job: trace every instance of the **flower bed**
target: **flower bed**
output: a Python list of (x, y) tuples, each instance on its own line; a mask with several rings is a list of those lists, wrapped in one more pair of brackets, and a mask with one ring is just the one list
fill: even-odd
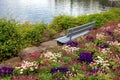
[[(34, 75), (35, 74), (37, 74), (37, 79), (40, 80), (119, 80), (120, 78), (120, 23), (118, 22), (114, 22), (112, 23), (108, 23), (106, 24), (102, 27), (98, 29), (95, 29), (90, 32), (87, 35), (79, 37), (80, 38), (75, 41), (69, 42), (65, 45), (61, 47), (56, 47), (52, 49), (50, 49), (42, 53), (39, 54), (41, 55), (37, 55), (37, 57), (31, 53), (32, 54), (31, 57), (33, 56), (35, 58), (30, 58), (29, 60), (23, 61), (23, 63), (14, 69), (9, 68), (8, 70), (4, 69), (4, 71), (2, 70), (0, 70), (2, 75), (1, 78), (9, 80), (17, 80), (17, 79), (21, 80), (27, 78), (26, 80), (35, 80)], [(7, 72), (9, 69), (10, 75), (7, 75), (8, 72)]]

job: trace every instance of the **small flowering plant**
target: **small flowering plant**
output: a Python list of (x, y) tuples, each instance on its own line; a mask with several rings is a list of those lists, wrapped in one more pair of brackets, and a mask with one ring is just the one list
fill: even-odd
[(50, 73), (51, 73), (54, 80), (59, 80), (57, 79), (61, 80), (65, 80), (66, 73), (68, 72), (68, 68), (66, 67), (57, 67), (55, 68), (51, 68)]
[(113, 32), (109, 30), (106, 30), (106, 32), (108, 35), (113, 36)]
[(42, 55), (44, 56), (44, 57), (51, 60), (56, 62), (58, 59), (59, 58), (62, 56), (61, 53), (56, 53), (49, 51), (48, 51)]
[(35, 74), (38, 70), (38, 65), (36, 61), (31, 62), (27, 61), (22, 61), (24, 62), (20, 65), (22, 66), (16, 67), (15, 68), (15, 72), (18, 74), (28, 74), (32, 72), (35, 72)]
[(14, 70), (14, 68), (10, 67), (1, 67), (0, 70), (0, 78), (3, 77), (9, 76), (13, 74)]
[(111, 46), (116, 46), (116, 47), (120, 46), (120, 41), (119, 43), (116, 39), (116, 41), (107, 41), (107, 43)]
[(70, 41), (66, 43), (67, 46), (74, 47), (78, 47), (78, 42), (72, 41)]
[(61, 72), (62, 72), (66, 73), (68, 70), (68, 68), (66, 67), (59, 67), (57, 68), (51, 68), (50, 73)]
[(75, 47), (72, 47), (68, 45), (67, 47), (66, 45), (61, 48), (67, 52), (67, 54), (73, 54), (77, 51), (79, 51), (79, 48)]
[(102, 49), (107, 48), (109, 48), (109, 45), (106, 40), (102, 40), (96, 39), (94, 42), (95, 45)]
[(105, 39), (105, 34), (103, 33), (97, 33), (96, 35), (96, 39), (101, 40), (101, 39)]
[(85, 40), (86, 38), (86, 40), (91, 42), (95, 40), (94, 39), (92, 36), (86, 36)]
[(100, 68), (106, 70), (108, 70), (110, 65), (108, 61), (109, 60), (105, 60), (101, 57), (99, 56), (98, 55), (96, 60), (93, 61), (95, 62), (90, 63), (90, 66), (93, 68)]
[(94, 68), (92, 69), (91, 69), (89, 74), (93, 75), (94, 74), (105, 73), (107, 72), (103, 69), (99, 68)]
[(93, 54), (92, 56), (91, 52), (85, 51), (81, 52), (80, 51), (80, 55), (78, 60), (80, 61), (78, 62), (84, 62), (89, 63), (93, 62)]
[(79, 48), (77, 48), (78, 46), (78, 42), (72, 41), (70, 41), (66, 43), (67, 44), (63, 46), (62, 49), (62, 50), (66, 51), (67, 54), (73, 54), (77, 51), (79, 51)]

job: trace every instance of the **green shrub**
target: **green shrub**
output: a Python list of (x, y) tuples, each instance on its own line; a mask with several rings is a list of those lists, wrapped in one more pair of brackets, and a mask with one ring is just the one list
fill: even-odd
[(28, 22), (26, 22), (22, 24), (19, 24), (17, 28), (18, 32), (21, 37), (24, 44), (26, 44), (25, 47), (33, 44), (37, 44), (41, 42), (42, 40), (43, 35), (42, 37), (43, 34), (42, 34), (46, 28), (47, 25), (43, 23), (39, 23), (31, 24)]
[(88, 16), (87, 15), (84, 15), (76, 17), (78, 27), (80, 25), (81, 25), (85, 24), (89, 22), (88, 20)]
[(20, 48), (21, 48), (20, 43), (21, 42), (18, 34), (15, 28), (16, 27), (16, 23), (14, 21), (10, 20), (11, 21), (4, 19), (0, 19), (0, 61), (5, 58), (9, 58), (11, 56), (15, 56), (16, 54), (16, 52), (17, 54)]
[(46, 28), (46, 24), (42, 23), (36, 23), (34, 24), (33, 25), (32, 30), (29, 31), (25, 37), (26, 38), (33, 44), (37, 44), (41, 42), (42, 42), (42, 37), (45, 37), (43, 35), (45, 34), (42, 34)]
[(49, 27), (54, 29), (58, 32), (63, 31), (61, 30), (65, 30), (69, 28), (77, 26), (76, 25), (76, 19), (74, 17), (65, 15), (62, 15), (55, 17), (51, 24), (50, 23)]

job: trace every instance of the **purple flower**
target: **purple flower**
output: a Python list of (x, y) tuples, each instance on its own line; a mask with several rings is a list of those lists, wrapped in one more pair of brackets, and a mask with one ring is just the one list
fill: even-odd
[(92, 52), (88, 52), (84, 51), (86, 52), (81, 52), (78, 60), (81, 62), (85, 62), (88, 63), (93, 62), (93, 57), (91, 53)]
[(0, 69), (0, 78), (2, 75), (2, 69)]
[(7, 67), (2, 67), (1, 69), (4, 71), (8, 70), (7, 69)]
[(120, 52), (118, 55), (119, 59), (120, 57)]
[(95, 39), (91, 36), (86, 36), (86, 40), (89, 41), (93, 41)]
[(112, 34), (114, 33), (108, 30), (105, 32), (110, 35), (114, 35)]
[(73, 41), (70, 41), (65, 44), (68, 46), (73, 47), (77, 47), (78, 45), (78, 43)]
[(65, 74), (68, 70), (68, 68), (64, 67), (60, 67), (56, 68), (52, 68), (50, 71), (50, 73), (53, 73), (58, 71), (61, 72), (65, 72)]
[(14, 70), (14, 68), (7, 67), (4, 67), (0, 68), (0, 77), (2, 77), (12, 74)]
[(99, 72), (103, 73), (107, 73), (106, 72), (104, 69), (98, 68), (93, 68), (95, 69), (91, 69), (90, 72), (92, 74)]
[(108, 48), (110, 46), (106, 43), (101, 44), (97, 45), (101, 48)]

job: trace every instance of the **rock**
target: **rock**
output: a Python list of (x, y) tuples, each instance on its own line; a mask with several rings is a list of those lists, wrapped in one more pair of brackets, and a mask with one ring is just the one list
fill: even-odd
[(21, 60), (20, 57), (14, 57), (10, 59), (2, 62), (0, 65), (0, 67), (6, 66), (11, 67), (13, 67), (19, 64), (20, 62), (21, 64)]
[(54, 40), (50, 40), (52, 41), (49, 41), (41, 43), (41, 46), (46, 47), (46, 48), (53, 47), (57, 46), (57, 42)]
[(20, 52), (18, 55), (22, 60), (24, 60), (29, 57), (30, 57), (31, 53), (39, 53), (39, 54), (43, 52), (44, 50), (44, 48), (39, 46), (40, 47), (38, 47), (32, 46), (34, 47), (29, 47), (22, 50)]
[(42, 46), (37, 47), (43, 52), (43, 51), (47, 50), (47, 48)]

